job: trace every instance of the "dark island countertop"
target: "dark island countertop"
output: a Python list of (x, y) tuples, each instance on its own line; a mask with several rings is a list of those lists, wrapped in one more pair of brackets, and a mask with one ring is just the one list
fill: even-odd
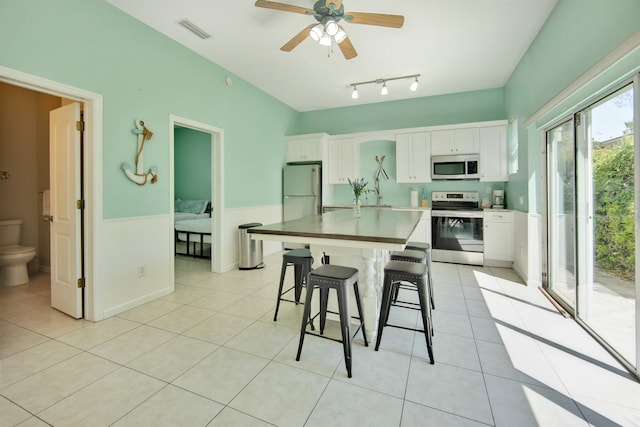
[(249, 233), (276, 236), (337, 240), (401, 245), (405, 245), (422, 217), (422, 213), (413, 211), (399, 211), (388, 209), (362, 209), (361, 218), (354, 218), (352, 210), (342, 209), (320, 215), (309, 216), (293, 220), (251, 228), (246, 231)]

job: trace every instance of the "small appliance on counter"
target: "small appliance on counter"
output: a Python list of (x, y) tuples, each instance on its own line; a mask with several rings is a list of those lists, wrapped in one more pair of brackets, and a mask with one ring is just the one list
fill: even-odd
[(504, 208), (504, 190), (494, 190), (493, 193), (493, 203), (492, 208), (496, 209), (500, 209)]

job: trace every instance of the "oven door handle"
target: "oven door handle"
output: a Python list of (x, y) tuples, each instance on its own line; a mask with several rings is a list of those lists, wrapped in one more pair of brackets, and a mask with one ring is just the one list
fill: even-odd
[(463, 218), (483, 218), (483, 213), (476, 211), (471, 212), (459, 211), (446, 211), (432, 210), (431, 214), (433, 218), (434, 217), (440, 217)]

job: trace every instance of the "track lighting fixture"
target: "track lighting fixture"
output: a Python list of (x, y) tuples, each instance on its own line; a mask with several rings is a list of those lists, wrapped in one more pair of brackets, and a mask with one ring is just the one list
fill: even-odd
[(417, 90), (418, 86), (418, 77), (416, 76), (414, 81), (412, 82), (410, 86), (410, 90), (414, 92)]
[(419, 82), (418, 81), (418, 77), (420, 77), (420, 74), (414, 74), (405, 76), (386, 78), (381, 78), (373, 80), (354, 83), (351, 83), (350, 86), (353, 87), (352, 96), (353, 99), (357, 99), (358, 95), (357, 86), (369, 84), (382, 84), (380, 95), (388, 95), (388, 88), (386, 84), (387, 81), (399, 80), (404, 79), (413, 79), (409, 89), (414, 92), (417, 90)]

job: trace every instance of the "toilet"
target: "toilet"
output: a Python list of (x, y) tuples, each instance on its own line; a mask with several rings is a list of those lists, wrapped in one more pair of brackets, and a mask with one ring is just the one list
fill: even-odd
[(0, 286), (14, 286), (27, 283), (29, 279), (27, 268), (27, 263), (35, 257), (36, 251), (35, 247), (23, 246), (20, 245), (20, 241), (22, 221), (18, 219), (14, 220), (0, 220)]

